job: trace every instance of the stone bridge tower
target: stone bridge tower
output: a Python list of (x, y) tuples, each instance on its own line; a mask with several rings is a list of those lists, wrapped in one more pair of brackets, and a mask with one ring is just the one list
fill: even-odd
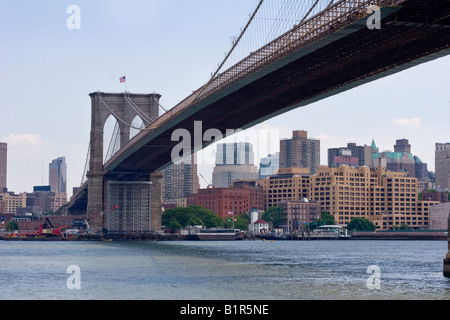
[(133, 94), (128, 92), (118, 93), (111, 93), (95, 92), (90, 94), (91, 100), (91, 122), (89, 168), (86, 175), (88, 180), (88, 190), (87, 213), (91, 230), (95, 232), (102, 231), (126, 233), (140, 233), (161, 230), (161, 200), (160, 189), (161, 182), (160, 173), (149, 173), (143, 176), (141, 172), (133, 176), (133, 172), (127, 173), (126, 178), (112, 175), (105, 176), (104, 165), (104, 126), (109, 117), (113, 116), (117, 121), (120, 133), (120, 149), (130, 140), (130, 131), (133, 121), (137, 116), (141, 118), (146, 127), (159, 116), (159, 94)]

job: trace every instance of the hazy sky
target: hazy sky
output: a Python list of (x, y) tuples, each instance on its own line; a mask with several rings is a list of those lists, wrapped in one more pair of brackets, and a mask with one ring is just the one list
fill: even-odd
[[(229, 48), (231, 37), (236, 36), (257, 0), (125, 1), (100, 0), (92, 1), (43, 0), (39, 1), (3, 0), (0, 4), (0, 91), (0, 142), (8, 142), (8, 189), (17, 192), (31, 192), (34, 185), (48, 185), (48, 164), (57, 157), (65, 156), (68, 167), (68, 192), (71, 197), (73, 187), (80, 184), (87, 154), (90, 130), (90, 93), (95, 91), (122, 92), (125, 85), (118, 83), (121, 76), (127, 76), (127, 91), (142, 93), (156, 92), (162, 95), (161, 104), (167, 109), (171, 108), (206, 81)], [(273, 142), (269, 148), (265, 138), (256, 140), (255, 151), (259, 158), (279, 150), (278, 139), (290, 137), (292, 130), (307, 129), (309, 137), (321, 139), (321, 164), (327, 164), (327, 148), (345, 146), (348, 141), (360, 145), (369, 144), (373, 138), (381, 150), (392, 149), (396, 139), (409, 138), (413, 153), (427, 163), (429, 170), (434, 170), (434, 142), (450, 142), (450, 55), (407, 70), (271, 119), (252, 129), (246, 135), (251, 138), (256, 131)], [(68, 29), (66, 22), (70, 15), (66, 11), (71, 4), (80, 7), (80, 29)], [(204, 161), (199, 170), (207, 181), (211, 180), (212, 161)], [(199, 156), (201, 160), (214, 152), (212, 146)], [(207, 183), (201, 179), (202, 187)]]

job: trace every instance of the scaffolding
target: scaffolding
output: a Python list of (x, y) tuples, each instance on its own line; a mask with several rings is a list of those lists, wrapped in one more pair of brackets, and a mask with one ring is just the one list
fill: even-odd
[(108, 207), (114, 207), (118, 208), (106, 216), (106, 226), (108, 235), (123, 238), (147, 238), (151, 233), (150, 217), (151, 215), (151, 203), (150, 194), (151, 182), (139, 181), (134, 182), (124, 181), (108, 181), (107, 196)]

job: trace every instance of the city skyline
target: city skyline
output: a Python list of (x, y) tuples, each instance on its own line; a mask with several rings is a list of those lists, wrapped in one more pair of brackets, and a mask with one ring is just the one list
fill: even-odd
[[(209, 76), (230, 46), (230, 37), (236, 35), (254, 5), (254, 1), (231, 1), (224, 3), (197, 0), (189, 3), (151, 1), (144, 3), (133, 1), (126, 3), (99, 1), (92, 3), (85, 1), (78, 1), (81, 12), (81, 30), (69, 30), (66, 26), (68, 2), (51, 5), (24, 1), (1, 4), (0, 36), (6, 49), (0, 54), (4, 62), (0, 82), (4, 92), (0, 99), (3, 121), (0, 130), (0, 142), (8, 142), (8, 189), (17, 192), (31, 192), (33, 186), (41, 184), (42, 176), (49, 175), (42, 166), (51, 159), (64, 155), (69, 166), (67, 174), (68, 196), (81, 183), (89, 141), (90, 125), (90, 100), (88, 94), (95, 91), (122, 92), (125, 88), (119, 77), (126, 76), (127, 91), (162, 94), (161, 103), (168, 110), (207, 81)], [(279, 139), (288, 138), (293, 130), (307, 130), (310, 137), (321, 140), (321, 164), (326, 164), (328, 148), (341, 146), (351, 141), (359, 145), (369, 144), (374, 138), (381, 151), (392, 148), (396, 139), (407, 138), (412, 146), (412, 152), (428, 165), (428, 170), (434, 171), (434, 150), (436, 142), (447, 143), (450, 136), (450, 129), (447, 123), (450, 116), (449, 104), (450, 57), (446, 56), (384, 78), (270, 119), (253, 128), (275, 132)], [(209, 182), (212, 172), (212, 164), (199, 164), (199, 171)], [(278, 151), (276, 142), (267, 153), (258, 154), (259, 159)], [(201, 153), (210, 155), (216, 146), (212, 145)]]

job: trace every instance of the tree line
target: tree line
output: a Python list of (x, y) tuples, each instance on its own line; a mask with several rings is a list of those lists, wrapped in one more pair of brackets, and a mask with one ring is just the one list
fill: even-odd
[(235, 229), (247, 230), (248, 228), (249, 216), (245, 214), (235, 216), (231, 215), (223, 220), (212, 211), (197, 205), (187, 207), (178, 207), (165, 210), (162, 215), (162, 224), (167, 228), (174, 230), (182, 229), (188, 226), (200, 225), (206, 228), (232, 228), (234, 224)]
[[(179, 230), (189, 226), (200, 225), (206, 228), (233, 228), (247, 231), (250, 218), (248, 214), (243, 214), (235, 216), (231, 215), (223, 220), (212, 211), (206, 209), (201, 206), (195, 205), (194, 206), (170, 208), (164, 211), (162, 215), (162, 224), (167, 228), (174, 230)], [(271, 228), (276, 228), (285, 223), (285, 215), (282, 208), (277, 206), (272, 206), (262, 214), (262, 219), (268, 222)], [(347, 225), (347, 230), (352, 231), (374, 231), (376, 228), (374, 224), (366, 218), (356, 217)], [(320, 218), (305, 225), (311, 231), (323, 225), (335, 225), (336, 223), (333, 215), (323, 210)]]

